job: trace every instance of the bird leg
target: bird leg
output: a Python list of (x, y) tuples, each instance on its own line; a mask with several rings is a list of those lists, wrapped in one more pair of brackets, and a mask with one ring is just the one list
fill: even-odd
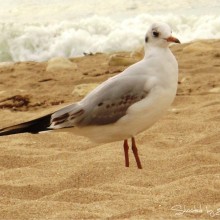
[(140, 169), (142, 169), (141, 161), (140, 161), (138, 153), (138, 149), (137, 149), (134, 137), (132, 137), (131, 141), (132, 139), (132, 149), (137, 165), (137, 167)]
[(124, 147), (125, 161), (125, 166), (128, 167), (129, 167), (129, 160), (128, 149), (129, 151), (128, 141), (126, 140), (124, 140)]

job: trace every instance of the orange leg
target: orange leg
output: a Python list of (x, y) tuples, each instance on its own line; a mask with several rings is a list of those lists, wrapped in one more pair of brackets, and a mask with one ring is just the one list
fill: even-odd
[(132, 137), (132, 149), (137, 165), (137, 167), (140, 169), (142, 169), (141, 161), (140, 161), (138, 153), (138, 149), (137, 149), (134, 137)]
[(128, 141), (126, 140), (124, 140), (124, 147), (125, 161), (125, 166), (128, 167), (129, 167), (129, 160), (128, 149), (129, 151)]

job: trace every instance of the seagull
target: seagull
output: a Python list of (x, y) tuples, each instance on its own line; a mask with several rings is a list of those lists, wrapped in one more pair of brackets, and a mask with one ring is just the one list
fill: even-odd
[(178, 80), (178, 64), (174, 56), (169, 48), (170, 43), (181, 43), (178, 39), (172, 36), (172, 30), (168, 24), (160, 22), (151, 24), (145, 36), (145, 54), (142, 60), (130, 66), (122, 72), (102, 83), (80, 101), (67, 106), (55, 112), (33, 120), (5, 128), (0, 130), (0, 136), (29, 132), (34, 134), (46, 131), (61, 131), (72, 132), (78, 135), (85, 136), (98, 143), (106, 143), (123, 140), (123, 144), (125, 159), (125, 166), (129, 168), (129, 148), (128, 139), (131, 139), (131, 146), (138, 169), (142, 169), (142, 165), (139, 156), (135, 140), (135, 136), (152, 126), (167, 110), (172, 103), (176, 95)]

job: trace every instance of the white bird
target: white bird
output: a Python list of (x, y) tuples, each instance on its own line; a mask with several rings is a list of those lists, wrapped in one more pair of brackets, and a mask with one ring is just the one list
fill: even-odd
[(141, 169), (142, 167), (138, 154), (134, 136), (152, 126), (167, 110), (173, 101), (176, 95), (178, 78), (178, 64), (168, 45), (173, 42), (180, 43), (178, 39), (173, 37), (171, 29), (166, 23), (155, 23), (150, 26), (145, 37), (145, 55), (142, 60), (130, 66), (122, 72), (104, 82), (96, 88), (80, 101), (63, 108), (53, 113), (34, 120), (6, 128), (0, 130), (0, 136), (26, 132), (35, 133), (47, 130), (60, 130), (69, 132), (73, 132), (79, 135), (85, 136), (96, 142), (111, 142), (120, 140), (124, 140), (125, 166), (129, 168), (128, 145), (128, 139), (131, 138), (132, 142), (132, 148), (138, 168)]

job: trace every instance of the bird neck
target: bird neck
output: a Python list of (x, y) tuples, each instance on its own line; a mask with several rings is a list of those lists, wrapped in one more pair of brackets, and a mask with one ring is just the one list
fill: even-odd
[(171, 53), (170, 49), (168, 48), (170, 47), (162, 47), (151, 45), (145, 45), (145, 53), (144, 58), (148, 58), (150, 56), (157, 56), (159, 54)]

